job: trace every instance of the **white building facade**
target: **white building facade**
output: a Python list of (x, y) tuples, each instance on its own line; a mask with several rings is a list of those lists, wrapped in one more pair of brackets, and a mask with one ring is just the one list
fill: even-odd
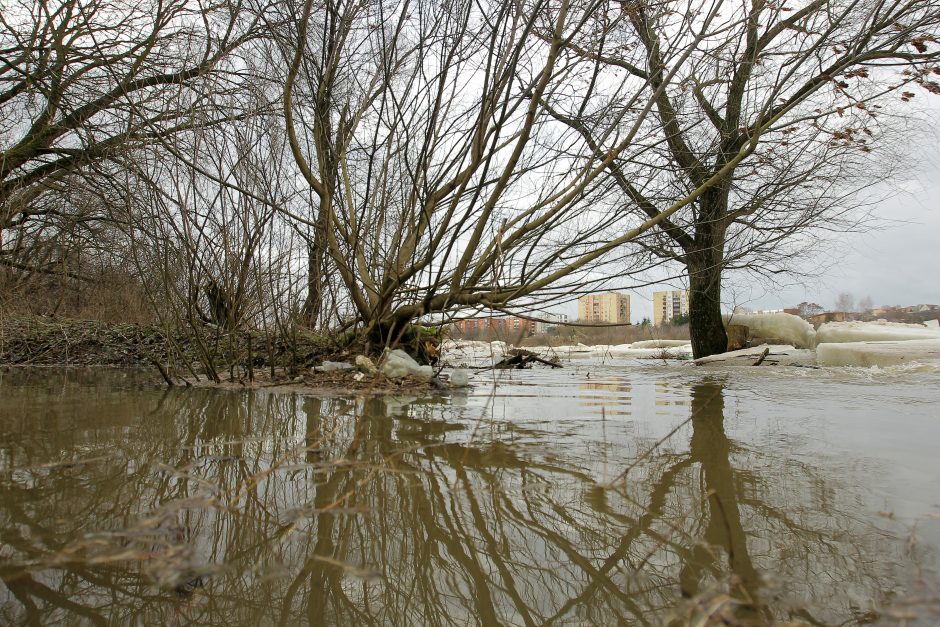
[(656, 327), (670, 322), (678, 316), (688, 316), (689, 312), (688, 290), (672, 290), (670, 291), (657, 291), (653, 292), (653, 322)]

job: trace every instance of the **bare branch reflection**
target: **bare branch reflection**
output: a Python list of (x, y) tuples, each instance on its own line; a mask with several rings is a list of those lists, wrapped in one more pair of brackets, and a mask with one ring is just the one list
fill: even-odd
[(735, 441), (725, 433), (729, 419), (721, 381), (703, 379), (687, 388), (688, 402), (665, 402), (671, 424), (690, 422), (611, 487), (604, 480), (604, 463), (626, 466), (648, 449), (642, 439), (601, 456), (583, 441), (503, 421), (475, 430), (480, 413), (445, 400), (312, 398), (294, 395), (100, 385), (71, 375), (55, 380), (46, 375), (43, 383), (0, 380), (0, 531), (2, 539), (0, 622), (46, 624), (62, 622), (200, 624), (416, 625), (519, 624), (528, 625), (681, 623), (708, 616), (744, 623), (803, 620), (827, 623), (865, 615), (843, 592), (885, 603), (884, 579), (911, 562), (903, 541), (860, 519), (852, 510), (853, 491), (822, 468)]

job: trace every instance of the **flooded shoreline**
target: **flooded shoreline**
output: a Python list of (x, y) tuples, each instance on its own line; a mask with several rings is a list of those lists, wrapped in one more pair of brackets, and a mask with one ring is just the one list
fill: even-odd
[(263, 391), (168, 389), (121, 372), (0, 372), (0, 525), (5, 539), (0, 561), (0, 621), (5, 623), (104, 622), (343, 624), (682, 624), (710, 617), (752, 624), (786, 621), (824, 624), (909, 621), (931, 624), (940, 614), (937, 568), (940, 545), (940, 486), (934, 449), (940, 440), (939, 373), (857, 369), (728, 368), (589, 358), (572, 360), (563, 369), (477, 373), (470, 390), (443, 399), (402, 396), (331, 398)]

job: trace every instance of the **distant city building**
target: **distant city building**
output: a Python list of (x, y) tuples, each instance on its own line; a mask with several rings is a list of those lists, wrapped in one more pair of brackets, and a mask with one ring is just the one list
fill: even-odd
[(661, 326), (680, 316), (689, 316), (689, 302), (687, 290), (672, 290), (670, 291), (657, 291), (653, 292), (653, 320), (654, 326)]
[(800, 308), (796, 307), (792, 308), (772, 309), (759, 309), (755, 310), (749, 307), (739, 305), (734, 307), (732, 313), (739, 315), (763, 315), (783, 313), (800, 316)]
[(836, 311), (831, 312), (825, 312), (818, 314), (803, 317), (805, 320), (816, 328), (825, 323), (832, 322), (843, 322), (847, 320), (846, 312)]
[(598, 323), (630, 323), (630, 295), (615, 292), (604, 293), (581, 296), (578, 301), (579, 321)]
[(545, 333), (555, 328), (559, 325), (568, 323), (568, 314), (562, 314), (543, 312), (535, 312), (532, 317), (539, 318), (539, 320), (535, 322), (535, 332), (540, 334)]
[(466, 338), (488, 338), (503, 339), (530, 336), (536, 332), (536, 321), (521, 318), (517, 316), (501, 316), (499, 317), (480, 317), (463, 319), (453, 323), (454, 327)]

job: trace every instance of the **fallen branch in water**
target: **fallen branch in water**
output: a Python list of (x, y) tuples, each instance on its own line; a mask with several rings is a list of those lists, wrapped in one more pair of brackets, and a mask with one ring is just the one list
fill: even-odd
[(760, 366), (767, 356), (768, 356), (770, 349), (769, 347), (766, 347), (752, 366)]
[(175, 385), (165, 368), (154, 357), (148, 356), (149, 361), (157, 368), (163, 378), (166, 382), (169, 387), (175, 387)]
[(532, 363), (541, 363), (549, 366), (553, 368), (560, 368), (563, 366), (556, 361), (547, 360), (540, 357), (533, 352), (520, 349), (511, 350), (511, 357), (507, 357), (494, 365), (493, 369), (524, 369), (530, 367)]

